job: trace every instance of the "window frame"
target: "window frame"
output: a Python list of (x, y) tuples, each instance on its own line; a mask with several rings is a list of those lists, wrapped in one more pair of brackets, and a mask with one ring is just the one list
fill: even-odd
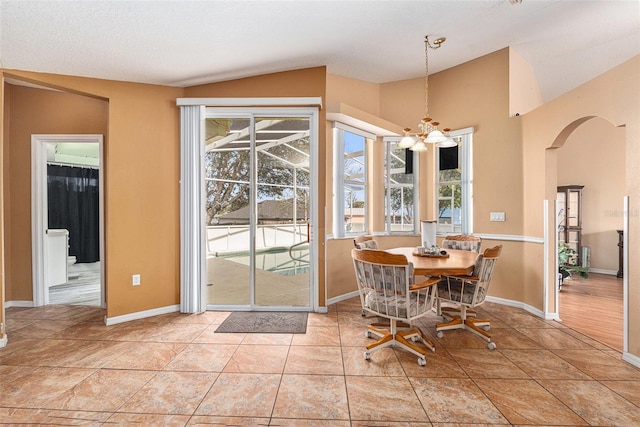
[(459, 181), (449, 181), (445, 184), (440, 182), (440, 150), (436, 149), (435, 168), (435, 183), (434, 202), (435, 210), (438, 214), (440, 203), (440, 187), (446, 185), (451, 185), (452, 182), (459, 183), (461, 187), (461, 203), (460, 212), (461, 220), (460, 229), (456, 231), (452, 214), (451, 224), (445, 224), (441, 223), (439, 214), (436, 215), (437, 227), (437, 235), (458, 234), (469, 234), (473, 233), (473, 137), (474, 127), (469, 127), (449, 132), (450, 136), (455, 139), (460, 139), (459, 150), (459, 167), (461, 170), (461, 176)]
[(401, 137), (383, 137), (384, 149), (383, 163), (384, 173), (384, 209), (382, 213), (384, 220), (385, 229), (384, 230), (385, 234), (393, 235), (404, 234), (413, 234), (418, 233), (419, 219), (419, 194), (420, 180), (415, 177), (419, 177), (419, 157), (418, 152), (408, 150), (405, 152), (410, 152), (413, 157), (412, 161), (413, 169), (413, 181), (411, 185), (413, 190), (413, 226), (411, 230), (401, 230), (395, 231), (391, 230), (391, 216), (386, 213), (391, 211), (391, 201), (389, 189), (396, 187), (402, 187), (406, 185), (391, 186), (390, 181), (391, 181), (390, 164), (387, 160), (390, 155), (393, 143), (397, 144), (401, 139)]
[[(369, 197), (368, 178), (370, 161), (368, 151), (369, 141), (375, 140), (376, 136), (369, 132), (335, 121), (333, 125), (334, 152), (333, 183), (333, 234), (335, 238), (355, 236), (367, 234), (369, 227)], [(362, 155), (364, 159), (363, 174), (364, 209), (363, 210), (363, 231), (353, 232), (347, 232), (345, 228), (345, 223), (344, 214), (346, 205), (345, 200), (345, 131), (364, 138), (363, 150)]]

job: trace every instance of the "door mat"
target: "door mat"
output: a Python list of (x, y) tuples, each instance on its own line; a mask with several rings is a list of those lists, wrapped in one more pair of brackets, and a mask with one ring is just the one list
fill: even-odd
[(306, 333), (307, 319), (308, 313), (304, 312), (232, 312), (219, 326), (215, 332), (220, 333), (281, 333), (302, 334)]

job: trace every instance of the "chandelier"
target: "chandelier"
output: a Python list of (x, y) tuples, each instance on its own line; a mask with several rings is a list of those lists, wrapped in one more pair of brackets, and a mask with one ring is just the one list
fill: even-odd
[(410, 128), (404, 128), (405, 135), (397, 145), (401, 148), (408, 148), (414, 151), (427, 151), (427, 144), (434, 144), (438, 147), (453, 147), (458, 144), (450, 137), (448, 133), (451, 129), (445, 127), (442, 131), (438, 130), (439, 122), (434, 121), (429, 117), (428, 106), (428, 84), (429, 68), (428, 53), (429, 49), (438, 49), (447, 39), (443, 37), (437, 38), (432, 45), (429, 41), (428, 36), (425, 36), (425, 104), (424, 117), (418, 125), (420, 129), (420, 133), (412, 133)]

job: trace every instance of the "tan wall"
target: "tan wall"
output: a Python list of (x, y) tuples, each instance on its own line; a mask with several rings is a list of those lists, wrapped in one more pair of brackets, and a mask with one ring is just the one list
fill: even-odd
[[(18, 71), (7, 72), (13, 78), (30, 80), (37, 83), (108, 100), (108, 117), (102, 117), (103, 124), (108, 122), (104, 156), (105, 198), (105, 231), (106, 251), (105, 262), (107, 318), (162, 307), (179, 304), (179, 113), (174, 100), (183, 95), (183, 89), (139, 84)], [(14, 266), (12, 283), (7, 285), (15, 290), (10, 297), (15, 300), (32, 297), (27, 275), (31, 257), (30, 246), (23, 241), (17, 242), (16, 232), (28, 236), (30, 213), (27, 206), (16, 205), (16, 194), (11, 197), (11, 240), (17, 247), (13, 248), (10, 257)], [(45, 125), (35, 124), (27, 131), (40, 133), (79, 132), (84, 126), (80, 121), (66, 128), (56, 128), (52, 116), (64, 121), (71, 117), (52, 94), (39, 94), (46, 100), (30, 103), (14, 94), (11, 98), (12, 108), (21, 104), (32, 114), (46, 112)], [(5, 173), (5, 179), (11, 179), (10, 186), (21, 185), (17, 181), (29, 182), (30, 159), (28, 153), (19, 149), (11, 154), (10, 174), (17, 173), (16, 181)], [(131, 287), (131, 274), (141, 274), (141, 286)], [(18, 114), (12, 109), (12, 116), (24, 120), (25, 114)], [(88, 100), (74, 98), (74, 102), (84, 103)]]
[(10, 111), (8, 119), (9, 127), (8, 137), (4, 142), (4, 153), (7, 158), (5, 173), (6, 184), (5, 195), (10, 202), (6, 205), (5, 222), (7, 233), (5, 239), (6, 254), (5, 259), (5, 275), (8, 293), (11, 299), (17, 301), (31, 301), (33, 297), (32, 289), (31, 230), (31, 135), (36, 134), (107, 134), (108, 103), (99, 99), (56, 91), (45, 90), (7, 84), (5, 88), (9, 98)]
[[(183, 97), (254, 97), (321, 97), (324, 103), (326, 99), (326, 67), (317, 67), (306, 69), (272, 74), (218, 83), (202, 85), (186, 88)], [(327, 135), (327, 129), (324, 125), (326, 118), (326, 111), (323, 105), (319, 115), (319, 154), (318, 161), (319, 173), (317, 202), (319, 215), (318, 233), (317, 237), (319, 248), (318, 260), (320, 267), (318, 272), (319, 294), (319, 306), (325, 306), (325, 236), (327, 232), (325, 228), (325, 218), (327, 190), (327, 183), (324, 176), (327, 166), (326, 147)]]
[(327, 74), (326, 78), (327, 84), (327, 104), (336, 103), (343, 103), (376, 116), (380, 115), (380, 85), (364, 81), (331, 74)]
[(543, 104), (543, 99), (537, 83), (536, 77), (530, 64), (513, 49), (509, 49), (509, 116), (523, 115)]
[(623, 199), (625, 192), (625, 129), (615, 127), (604, 118), (594, 118), (579, 126), (568, 138), (565, 144), (558, 150), (558, 185), (584, 185), (582, 203), (582, 245), (591, 248), (591, 268), (606, 270), (616, 273), (618, 269), (618, 230), (623, 228)]
[[(640, 78), (640, 57), (639, 55), (590, 81), (574, 90), (551, 101), (525, 115), (523, 121), (524, 158), (523, 173), (525, 178), (524, 193), (525, 211), (527, 215), (525, 231), (537, 230), (542, 231), (543, 217), (542, 200), (554, 200), (560, 164), (554, 157), (555, 153), (547, 153), (547, 148), (563, 146), (571, 134), (587, 123), (590, 118), (601, 117), (616, 126), (624, 126), (625, 144), (625, 193), (629, 198), (629, 228), (628, 239), (629, 270), (625, 272), (629, 285), (628, 301), (629, 315), (628, 329), (629, 335), (628, 345), (630, 354), (640, 357), (640, 311), (636, 309), (640, 304), (640, 265), (632, 261), (640, 258), (640, 248), (636, 241), (640, 227), (640, 144)], [(532, 256), (526, 256), (524, 268), (542, 270), (542, 260)], [(537, 284), (526, 282), (525, 286), (528, 290)], [(545, 176), (541, 179), (538, 173), (545, 170)], [(547, 215), (555, 215), (551, 206)], [(552, 246), (556, 244), (552, 232)], [(549, 286), (553, 286), (552, 277)]]

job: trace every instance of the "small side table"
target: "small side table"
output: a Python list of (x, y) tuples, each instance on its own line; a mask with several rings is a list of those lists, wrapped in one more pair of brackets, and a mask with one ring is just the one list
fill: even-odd
[(618, 243), (619, 251), (619, 266), (616, 277), (617, 276), (619, 278), (623, 278), (623, 230), (617, 230), (618, 235), (619, 239)]

